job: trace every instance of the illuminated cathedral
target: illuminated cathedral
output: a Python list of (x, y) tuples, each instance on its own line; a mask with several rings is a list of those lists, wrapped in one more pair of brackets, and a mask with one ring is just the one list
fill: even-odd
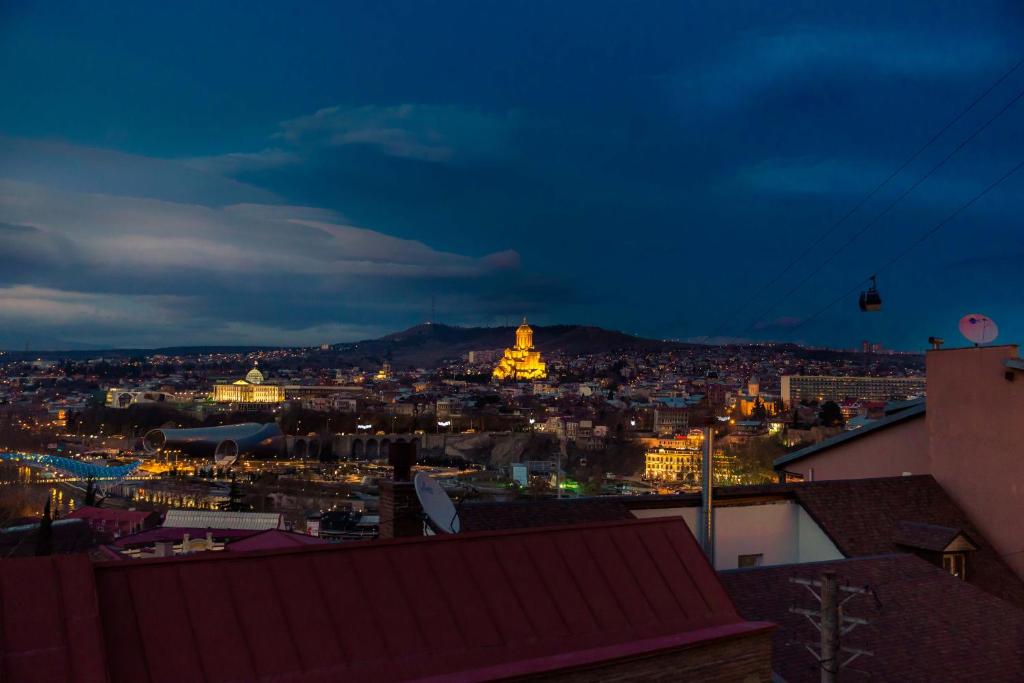
[(494, 369), (492, 375), (495, 380), (519, 380), (524, 381), (545, 379), (547, 375), (546, 364), (542, 361), (540, 352), (535, 350), (533, 346), (533, 331), (524, 318), (522, 324), (517, 328), (514, 348), (506, 348), (502, 358)]

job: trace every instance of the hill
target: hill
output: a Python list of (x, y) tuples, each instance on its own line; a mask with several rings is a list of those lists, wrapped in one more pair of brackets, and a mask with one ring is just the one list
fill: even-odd
[[(458, 327), (434, 323), (420, 325), (376, 339), (333, 346), (340, 362), (356, 364), (381, 362), (387, 360), (397, 366), (432, 367), (443, 361), (461, 358), (469, 351), (500, 349), (513, 345), (515, 334), (515, 327)], [(535, 345), (542, 353), (576, 355), (622, 350), (631, 351), (655, 351), (686, 347), (686, 344), (647, 339), (593, 326), (571, 325), (553, 325), (549, 326), (533, 326)]]

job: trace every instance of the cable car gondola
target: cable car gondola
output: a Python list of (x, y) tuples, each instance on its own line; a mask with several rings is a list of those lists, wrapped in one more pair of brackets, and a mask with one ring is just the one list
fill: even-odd
[(861, 292), (859, 300), (859, 307), (862, 312), (876, 312), (880, 310), (882, 306), (882, 301), (877, 289), (876, 275), (870, 276), (871, 286), (865, 291)]

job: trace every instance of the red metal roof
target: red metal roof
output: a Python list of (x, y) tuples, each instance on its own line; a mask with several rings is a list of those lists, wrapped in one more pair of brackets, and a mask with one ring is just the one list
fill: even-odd
[(185, 534), (189, 535), (190, 539), (204, 539), (208, 531), (212, 533), (214, 539), (218, 541), (229, 541), (244, 539), (262, 532), (256, 530), (166, 527), (162, 526), (119, 538), (113, 544), (120, 548), (130, 548), (145, 547), (162, 541), (181, 542)]
[[(582, 666), (769, 629), (770, 624), (746, 622), (739, 615), (681, 518), (665, 518), (540, 529), (293, 548), (286, 551), (202, 554), (186, 558), (143, 560), (89, 566), (84, 560), (73, 565), (49, 558), (0, 562), (3, 674), (22, 659), (39, 660), (31, 653), (48, 646), (46, 666), (55, 667), (51, 676), (36, 675), (29, 666), (11, 680), (37, 681), (94, 680), (67, 668), (84, 641), (95, 647), (90, 663), (106, 670), (112, 683), (143, 681), (155, 683), (186, 681), (485, 680)], [(76, 643), (61, 634), (68, 616), (74, 616), (89, 638)], [(95, 590), (95, 599), (61, 600), (60, 581), (72, 581), (83, 595)], [(31, 574), (30, 592), (8, 590)], [(23, 636), (22, 621), (39, 621), (31, 637)]]
[(225, 547), (227, 551), (248, 551), (282, 549), (308, 545), (323, 545), (329, 541), (310, 535), (274, 529), (270, 529), (241, 539), (229, 542)]
[(131, 534), (156, 525), (159, 521), (159, 515), (152, 511), (125, 510), (113, 508), (104, 508), (85, 506), (70, 513), (65, 517), (85, 520), (91, 529), (95, 531), (105, 533), (113, 537)]

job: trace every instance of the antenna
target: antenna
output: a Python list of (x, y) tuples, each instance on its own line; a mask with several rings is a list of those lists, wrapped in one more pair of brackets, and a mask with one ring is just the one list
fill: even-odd
[(425, 472), (418, 472), (414, 479), (414, 485), (417, 496), (427, 518), (429, 526), (436, 532), (445, 534), (452, 533), (459, 533), (461, 527), (457, 512), (451, 500), (436, 480)]
[(959, 330), (962, 335), (976, 346), (991, 342), (998, 336), (998, 328), (995, 322), (986, 316), (981, 314), (968, 314), (961, 318), (959, 325)]

